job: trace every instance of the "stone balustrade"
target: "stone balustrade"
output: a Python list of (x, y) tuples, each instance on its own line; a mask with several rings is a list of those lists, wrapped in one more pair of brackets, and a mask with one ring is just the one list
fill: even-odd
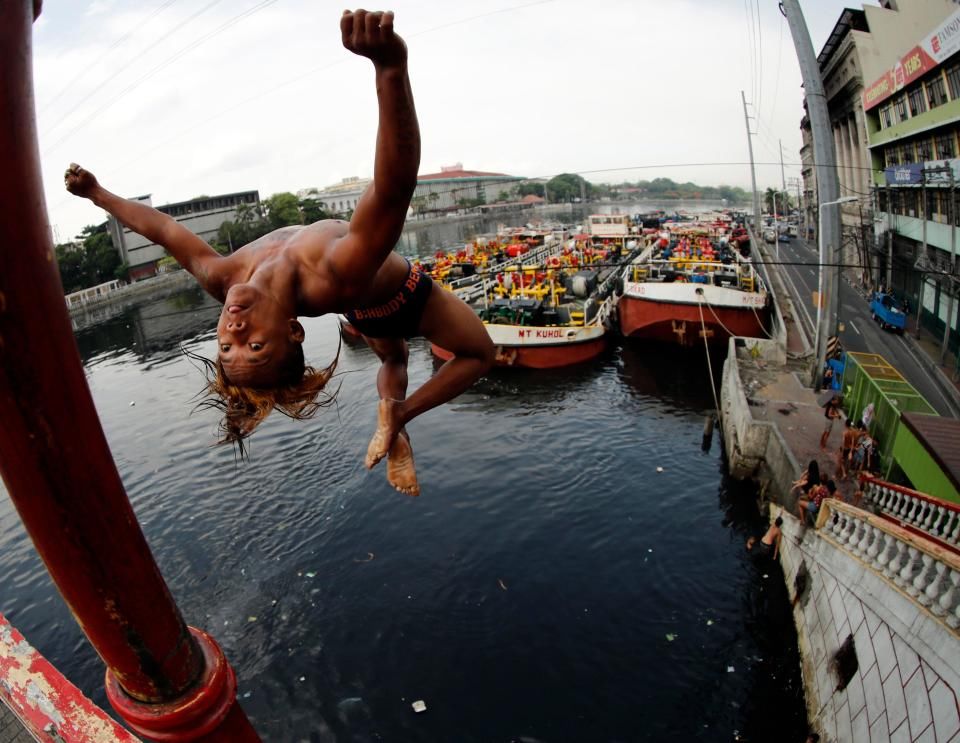
[(941, 500), (910, 489), (894, 485), (878, 479), (866, 477), (863, 481), (864, 487), (864, 505), (869, 507), (911, 528), (922, 532), (955, 550), (960, 550), (960, 505)]
[[(883, 577), (955, 632), (960, 628), (960, 555), (937, 543), (897, 525), (886, 519), (834, 499), (823, 500), (817, 519), (818, 532), (843, 550), (853, 555), (875, 573)], [(907, 503), (905, 510), (912, 520), (922, 516), (921, 523), (927, 520), (926, 508)], [(936, 512), (930, 523), (941, 523), (941, 514)]]

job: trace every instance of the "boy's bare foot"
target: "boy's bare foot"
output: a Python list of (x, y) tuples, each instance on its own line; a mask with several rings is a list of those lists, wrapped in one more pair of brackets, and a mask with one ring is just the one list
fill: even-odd
[(399, 409), (400, 401), (388, 399), (381, 399), (378, 406), (378, 421), (377, 428), (369, 444), (365, 460), (365, 464), (368, 469), (372, 468), (387, 455), (394, 443), (401, 427), (399, 419)]
[(406, 432), (400, 432), (389, 452), (387, 459), (387, 481), (400, 492), (413, 496), (419, 495), (419, 489), (411, 447)]

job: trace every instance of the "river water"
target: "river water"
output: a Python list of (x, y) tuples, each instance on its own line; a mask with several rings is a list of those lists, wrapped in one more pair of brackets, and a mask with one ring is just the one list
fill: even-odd
[[(718, 440), (702, 447), (703, 424), (714, 405), (704, 356), (639, 344), (615, 343), (602, 358), (578, 368), (551, 372), (497, 371), (456, 400), (409, 425), (423, 492), (414, 500), (389, 488), (382, 467), (366, 472), (362, 459), (375, 422), (375, 356), (363, 346), (344, 345), (340, 353), (337, 403), (306, 423), (273, 415), (252, 438), (249, 461), (237, 463), (231, 450), (212, 446), (217, 421), (212, 411), (191, 412), (202, 380), (178, 346), (212, 356), (218, 306), (196, 289), (140, 304), (78, 333), (78, 344), (101, 419), (138, 518), (187, 621), (215, 635), (238, 672), (240, 701), (265, 741), (531, 742), (590, 741), (802, 741), (805, 716), (797, 650), (782, 573), (776, 564), (757, 565), (748, 558), (743, 541), (761, 528), (752, 487), (727, 479)], [(102, 666), (47, 577), (8, 498), (0, 498), (0, 610), (86, 694), (105, 707)], [(306, 359), (324, 365), (337, 352), (338, 332), (333, 317), (307, 319)], [(490, 227), (455, 223), (409, 237), (424, 254), (465, 231)], [(411, 346), (410, 386), (422, 383), (437, 367), (424, 340)], [(421, 715), (411, 709), (416, 699), (428, 705)]]

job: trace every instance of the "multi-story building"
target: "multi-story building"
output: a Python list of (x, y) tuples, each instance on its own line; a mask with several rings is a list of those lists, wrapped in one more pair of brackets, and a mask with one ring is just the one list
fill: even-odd
[[(847, 8), (842, 11), (817, 59), (827, 101), (836, 159), (836, 167), (841, 197), (857, 197), (858, 201), (844, 204), (841, 211), (842, 241), (837, 255), (841, 264), (854, 267), (870, 265), (869, 247), (873, 244), (869, 161), (861, 95), (863, 84), (861, 56), (873, 51), (866, 11)], [(814, 152), (809, 117), (805, 114), (801, 122), (802, 146), (800, 154), (805, 197), (804, 220), (814, 233), (820, 228)], [(864, 271), (854, 268), (847, 270), (852, 279), (865, 279)]]
[(887, 54), (878, 58), (862, 94), (878, 208), (876, 232), (883, 258), (881, 280), (918, 309), (923, 326), (940, 335), (949, 326), (951, 332), (943, 336), (949, 344), (957, 343), (956, 278), (957, 226), (960, 222), (955, 186), (960, 184), (960, 160), (958, 156), (958, 134), (960, 130), (960, 6), (949, 0), (912, 0), (897, 10), (896, 19), (883, 17), (884, 24), (869, 22), (876, 46)]
[[(442, 166), (440, 172), (418, 176), (417, 186), (411, 199), (411, 212), (415, 214), (449, 212), (465, 206), (489, 204), (499, 200), (504, 192), (509, 194), (512, 187), (525, 178), (498, 173), (464, 170), (461, 162), (450, 166)], [(347, 216), (355, 209), (358, 201), (370, 180), (357, 177), (344, 178), (340, 183), (321, 189), (308, 189), (297, 193), (301, 197), (315, 199), (323, 203), (329, 211), (341, 216)]]
[[(195, 199), (156, 207), (160, 211), (172, 217), (203, 239), (211, 241), (215, 238), (220, 227), (224, 222), (236, 219), (238, 206), (246, 205), (255, 209), (259, 213), (259, 195), (257, 190)], [(157, 274), (157, 261), (167, 255), (163, 247), (123, 226), (115, 217), (109, 216), (107, 224), (111, 239), (121, 258), (129, 267), (129, 276), (132, 281)], [(151, 195), (131, 199), (152, 206)]]

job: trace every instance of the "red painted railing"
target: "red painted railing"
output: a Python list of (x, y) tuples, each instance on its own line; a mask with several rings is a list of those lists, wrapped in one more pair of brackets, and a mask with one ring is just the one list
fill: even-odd
[(133, 512), (110, 453), (82, 369), (64, 301), (44, 204), (35, 127), (31, 69), (31, 25), (40, 3), (35, 0), (0, 0), (0, 97), (3, 112), (0, 145), (0, 355), (0, 471), (11, 498), (46, 567), (77, 620), (107, 666), (108, 695), (117, 710), (140, 735), (157, 740), (259, 741), (236, 702), (234, 677), (217, 645), (205, 635), (188, 629), (158, 569)]

